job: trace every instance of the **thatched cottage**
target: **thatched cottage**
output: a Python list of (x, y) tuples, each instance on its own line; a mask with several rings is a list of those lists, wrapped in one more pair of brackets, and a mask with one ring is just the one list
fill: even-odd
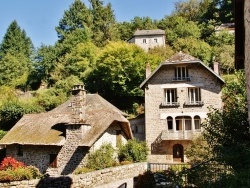
[(52, 175), (64, 175), (72, 173), (78, 166), (83, 166), (87, 155), (89, 151), (93, 151), (98, 148), (104, 143), (111, 143), (115, 148), (118, 143), (126, 143), (128, 139), (132, 138), (132, 133), (129, 122), (125, 117), (126, 114), (121, 111), (97, 94), (86, 94), (86, 92), (83, 85), (75, 85), (72, 91), (72, 98), (49, 112), (36, 114), (25, 114), (4, 137), (0, 141), (0, 145), (5, 146), (6, 148), (6, 155), (13, 157), (26, 164), (35, 166), (39, 168), (41, 172), (46, 172)]

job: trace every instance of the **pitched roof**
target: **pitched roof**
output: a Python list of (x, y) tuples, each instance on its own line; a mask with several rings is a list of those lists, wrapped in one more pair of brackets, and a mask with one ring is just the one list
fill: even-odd
[[(16, 124), (0, 141), (0, 145), (18, 144), (27, 145), (63, 145), (65, 142), (65, 133), (67, 124), (71, 124), (72, 120), (72, 111), (71, 104), (73, 97), (61, 105), (46, 113), (34, 114), (28, 114), (23, 116)], [(132, 133), (130, 127), (129, 121), (124, 117), (125, 113), (124, 113), (97, 94), (87, 94), (86, 99), (86, 109), (85, 107), (86, 120), (83, 124), (91, 125), (91, 128), (84, 133), (83, 138), (80, 142), (80, 145), (85, 146), (91, 146), (104, 132), (113, 122), (119, 122), (124, 131), (128, 138), (132, 138)]]
[(149, 76), (141, 83), (140, 88), (143, 88), (145, 85), (163, 66), (167, 66), (179, 63), (186, 64), (192, 64), (197, 63), (201, 64), (201, 65), (215, 76), (220, 80), (222, 84), (224, 84), (224, 80), (216, 73), (210, 68), (206, 65), (200, 60), (199, 59), (192, 56), (188, 54), (184, 53), (180, 51), (172, 56), (164, 62), (162, 63), (152, 72), (150, 76)]
[(134, 35), (132, 36), (138, 36), (153, 35), (165, 35), (165, 31), (160, 29), (156, 29), (152, 30), (139, 30), (135, 31)]

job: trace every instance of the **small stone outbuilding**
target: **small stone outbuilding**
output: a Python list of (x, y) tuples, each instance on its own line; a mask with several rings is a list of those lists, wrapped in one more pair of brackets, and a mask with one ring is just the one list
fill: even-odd
[(41, 172), (50, 174), (51, 175), (64, 175), (71, 174), (78, 166), (84, 166), (88, 152), (98, 149), (103, 143), (111, 143), (114, 148), (121, 143), (126, 143), (128, 139), (132, 139), (132, 133), (129, 122), (125, 117), (127, 115), (121, 111), (103, 98), (97, 94), (86, 94), (86, 92), (83, 85), (75, 85), (72, 91), (72, 97), (67, 101), (49, 112), (36, 114), (25, 114), (4, 137), (0, 141), (0, 145), (6, 147), (6, 155), (13, 157), (27, 165), (32, 165), (38, 167)]

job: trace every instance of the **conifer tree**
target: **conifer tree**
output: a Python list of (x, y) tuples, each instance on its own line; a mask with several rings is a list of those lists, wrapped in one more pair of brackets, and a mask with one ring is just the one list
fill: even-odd
[(24, 88), (26, 85), (29, 73), (31, 66), (31, 56), (33, 52), (33, 45), (31, 39), (27, 36), (25, 31), (20, 28), (15, 20), (9, 25), (9, 26), (5, 35), (4, 35), (2, 43), (0, 45), (0, 67), (1, 71), (0, 78), (0, 85), (11, 85), (11, 86)]

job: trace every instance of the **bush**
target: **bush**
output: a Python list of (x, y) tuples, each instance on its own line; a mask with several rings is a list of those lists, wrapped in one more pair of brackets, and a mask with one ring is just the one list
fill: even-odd
[(98, 170), (114, 166), (115, 163), (116, 165), (116, 162), (114, 158), (114, 149), (111, 144), (104, 144), (97, 150), (89, 154), (87, 161), (86, 167), (90, 169)]
[(25, 164), (21, 162), (20, 162), (15, 159), (11, 157), (5, 157), (0, 166), (0, 180), (1, 182), (8, 181), (27, 180), (33, 179), (36, 178), (41, 178), (42, 176), (42, 175), (36, 167), (32, 166), (25, 166)]
[(118, 156), (120, 161), (124, 161), (139, 162), (146, 161), (147, 159), (148, 152), (148, 148), (146, 142), (143, 141), (143, 142), (136, 139), (130, 139), (126, 144), (119, 147), (119, 149)]
[(20, 162), (15, 159), (11, 157), (7, 157), (1, 162), (0, 169), (1, 170), (13, 170), (20, 167), (25, 167), (24, 163)]

